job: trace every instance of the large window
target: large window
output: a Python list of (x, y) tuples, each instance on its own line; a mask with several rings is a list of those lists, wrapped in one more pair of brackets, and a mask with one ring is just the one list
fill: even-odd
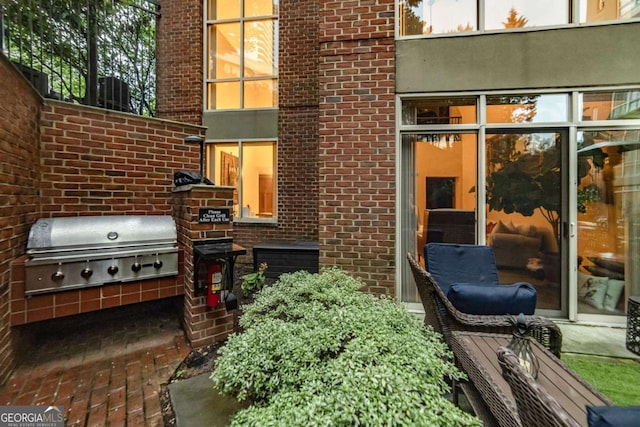
[[(430, 242), (471, 243), (486, 244), (493, 248), (501, 282), (527, 281), (538, 291), (538, 308), (548, 314), (582, 320), (605, 316), (614, 323), (625, 317), (627, 296), (640, 293), (640, 219), (640, 92), (636, 90), (599, 90), (547, 93), (491, 93), (448, 98), (438, 97), (405, 98), (401, 103), (400, 134), (401, 163), (398, 174), (402, 208), (399, 213), (402, 253), (413, 252), (420, 258), (425, 244)], [(401, 299), (411, 304), (419, 300), (407, 271), (402, 270)]]
[(570, 24), (631, 19), (640, 17), (640, 4), (635, 0), (581, 0), (577, 1), (561, 0), (515, 0), (508, 2), (501, 0), (399, 0), (399, 35), (403, 36), (457, 33), (477, 31), (511, 30), (517, 28), (566, 25)]
[(207, 145), (207, 176), (213, 177), (214, 184), (222, 186), (235, 186), (233, 213), (234, 219), (255, 221), (264, 220), (272, 220), (276, 218), (276, 143), (271, 141), (241, 141), (232, 143), (216, 143)]
[(207, 52), (205, 109), (212, 110), (245, 109), (256, 108), (270, 108), (277, 107), (278, 41), (278, 0), (208, 0), (206, 14), (206, 46)]

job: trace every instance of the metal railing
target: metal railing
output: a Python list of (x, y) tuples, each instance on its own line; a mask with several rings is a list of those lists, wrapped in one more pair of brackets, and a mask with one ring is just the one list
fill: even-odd
[(0, 49), (16, 66), (43, 96), (60, 100), (150, 116), (156, 116), (156, 27), (160, 7), (156, 0), (3, 0), (0, 4)]

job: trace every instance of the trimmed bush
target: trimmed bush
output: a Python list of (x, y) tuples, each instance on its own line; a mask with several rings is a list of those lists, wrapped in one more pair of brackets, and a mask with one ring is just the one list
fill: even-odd
[(211, 378), (216, 388), (241, 400), (249, 399), (251, 406), (235, 415), (232, 426), (448, 426), (482, 425), (478, 419), (456, 407), (444, 396), (449, 390), (446, 377), (460, 379), (462, 375), (450, 361), (452, 357), (440, 336), (396, 301), (359, 292), (364, 283), (333, 267), (318, 274), (299, 272), (282, 275), (277, 283), (258, 292), (254, 303), (245, 307), (240, 323), (244, 332), (232, 335), (221, 349)]

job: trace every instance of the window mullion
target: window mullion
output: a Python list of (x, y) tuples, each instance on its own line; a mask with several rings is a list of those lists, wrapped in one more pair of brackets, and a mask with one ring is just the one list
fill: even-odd
[(239, 62), (240, 68), (239, 72), (240, 84), (240, 108), (245, 109), (244, 92), (244, 87), (245, 71), (244, 67), (245, 57), (245, 45), (244, 36), (245, 28), (244, 5), (244, 0), (241, 0), (240, 32), (239, 49)]

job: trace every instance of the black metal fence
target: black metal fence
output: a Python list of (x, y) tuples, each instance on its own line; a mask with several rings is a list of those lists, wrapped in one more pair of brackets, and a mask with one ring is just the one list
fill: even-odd
[(160, 16), (160, 5), (154, 0), (1, 0), (0, 5), (0, 49), (16, 66), (43, 96), (71, 102), (128, 112), (148, 116), (156, 116), (156, 23)]

